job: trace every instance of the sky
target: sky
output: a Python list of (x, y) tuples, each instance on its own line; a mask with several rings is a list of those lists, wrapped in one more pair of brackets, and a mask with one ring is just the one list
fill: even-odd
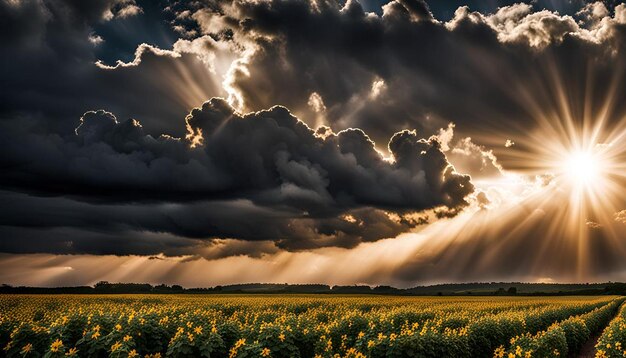
[(118, 0), (0, 0), (0, 249), (0, 283), (36, 286), (90, 285), (99, 281), (161, 283), (198, 287), (251, 282), (390, 285), (404, 287), (435, 283), (489, 281), (567, 282), (626, 281), (626, 5), (619, 2), (555, 1), (292, 0), (164, 1)]

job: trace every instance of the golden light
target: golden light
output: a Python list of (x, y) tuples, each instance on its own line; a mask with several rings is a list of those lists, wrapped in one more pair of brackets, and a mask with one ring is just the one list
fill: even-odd
[[(562, 143), (554, 156), (545, 162), (545, 170), (554, 174), (559, 189), (569, 191), (570, 201), (568, 206), (570, 211), (577, 213), (581, 220), (585, 221), (592, 218), (581, 216), (589, 215), (598, 216), (599, 212), (604, 216), (609, 217), (610, 211), (618, 210), (623, 197), (624, 174), (623, 157), (624, 149), (622, 145), (616, 146), (615, 136), (603, 133), (608, 142), (596, 142), (597, 138), (584, 138), (578, 141), (586, 143), (585, 147), (578, 146), (568, 150)], [(619, 133), (616, 137), (620, 139), (624, 133)]]
[(564, 163), (564, 171), (570, 180), (577, 186), (582, 186), (593, 185), (597, 180), (600, 174), (600, 170), (595, 159), (592, 154), (593, 153), (582, 151), (575, 151), (567, 157)]
[[(529, 81), (521, 81), (519, 86), (510, 88), (510, 93), (526, 111), (528, 122), (519, 126), (521, 130), (512, 136), (510, 128), (497, 128), (497, 121), (494, 129), (474, 136), (478, 142), (488, 143), (496, 149), (496, 154), (504, 169), (530, 181), (537, 178), (545, 184), (532, 195), (518, 201), (518, 205), (526, 205), (529, 211), (540, 208), (550, 220), (547, 229), (538, 236), (533, 230), (539, 224), (524, 228), (522, 218), (515, 218), (520, 222), (514, 229), (526, 234), (529, 241), (539, 241), (539, 249), (532, 253), (537, 256), (537, 271), (545, 266), (545, 261), (567, 256), (577, 280), (584, 281), (595, 275), (602, 266), (602, 249), (626, 255), (626, 244), (623, 224), (615, 222), (616, 213), (626, 209), (626, 113), (619, 110), (619, 76), (615, 75), (611, 81), (598, 81), (591, 66), (584, 76), (574, 76), (565, 72), (555, 63), (547, 59)], [(493, 183), (493, 187), (503, 190), (504, 184)]]

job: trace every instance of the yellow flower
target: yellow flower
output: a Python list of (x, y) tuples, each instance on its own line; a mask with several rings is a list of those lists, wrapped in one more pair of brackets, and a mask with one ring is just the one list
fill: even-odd
[(117, 331), (121, 331), (122, 330), (122, 326), (120, 324), (116, 324), (115, 327), (115, 328)]
[(74, 347), (72, 347), (72, 349), (71, 347), (67, 353), (65, 353), (65, 356), (75, 356), (77, 354), (78, 350)]
[(116, 341), (111, 347), (111, 352), (115, 352), (116, 351), (122, 347), (122, 344), (118, 341)]
[(202, 334), (202, 327), (199, 326), (194, 329), (194, 333), (196, 333), (198, 335)]
[(11, 349), (13, 345), (13, 341), (11, 341), (2, 349), (5, 351), (7, 351)]
[(126, 335), (123, 337), (123, 341), (126, 342), (130, 341), (132, 338), (130, 335)]
[(22, 349), (20, 353), (22, 354), (26, 354), (30, 352), (31, 352), (33, 347), (31, 343), (27, 343)]
[(285, 336), (282, 332), (278, 337), (281, 342), (284, 342), (285, 338)]
[(137, 357), (138, 355), (138, 354), (134, 348), (133, 350), (132, 350), (128, 353), (128, 357), (131, 358)]
[(239, 339), (235, 344), (230, 350), (229, 358), (233, 358), (237, 356), (238, 349), (243, 346), (244, 346), (246, 341), (245, 338), (241, 338), (243, 339)]
[(57, 339), (51, 344), (50, 349), (50, 351), (53, 352), (58, 352), (63, 346), (63, 344), (61, 340)]
[(267, 348), (263, 348), (262, 353), (261, 351), (261, 356), (266, 357), (270, 356), (271, 351)]
[(354, 348), (350, 348), (346, 353), (345, 357), (350, 358), (366, 358), (366, 356), (359, 352)]

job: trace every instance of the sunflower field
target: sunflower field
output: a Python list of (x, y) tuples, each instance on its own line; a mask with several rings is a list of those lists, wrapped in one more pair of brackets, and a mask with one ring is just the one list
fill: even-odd
[(620, 308), (625, 298), (612, 296), (572, 297), (437, 297), (306, 295), (232, 295), (0, 295), (0, 355), (9, 357), (340, 357), (565, 357), (574, 355), (597, 333), (604, 331), (598, 343), (596, 355), (600, 357), (616, 357), (626, 353), (621, 346), (626, 346), (626, 310)]

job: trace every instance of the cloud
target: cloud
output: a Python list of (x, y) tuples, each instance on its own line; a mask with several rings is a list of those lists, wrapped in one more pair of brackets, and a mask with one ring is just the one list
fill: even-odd
[[(486, 145), (484, 128), (507, 135), (514, 131), (530, 131), (536, 123), (537, 113), (555, 113), (565, 117), (558, 94), (562, 88), (580, 113), (585, 102), (599, 108), (608, 95), (606, 83), (617, 75), (611, 70), (623, 60), (623, 27), (619, 25), (622, 7), (601, 11), (601, 5), (588, 6), (578, 15), (561, 15), (554, 11), (534, 9), (529, 3), (502, 7), (493, 14), (483, 14), (462, 6), (450, 22), (443, 23), (434, 18), (422, 1), (393, 1), (383, 6), (382, 15), (365, 12), (357, 1), (349, 1), (343, 7), (333, 2), (281, 1), (256, 2), (234, 1), (214, 8), (206, 7), (191, 11), (196, 24), (185, 23), (189, 28), (240, 46), (246, 53), (226, 77), (232, 105), (241, 110), (254, 111), (280, 104), (289, 108), (311, 127), (319, 125), (319, 107), (310, 105), (311, 94), (315, 93), (325, 103), (324, 123), (336, 132), (353, 127), (362, 128), (378, 144), (402, 129), (416, 129), (425, 133), (433, 133), (450, 122), (454, 122), (461, 136), (470, 136), (475, 144)], [(592, 97), (585, 99), (584, 92), (574, 91), (582, 85), (594, 88)], [(614, 122), (625, 108), (614, 102), (615, 111), (609, 114)], [(590, 11), (598, 21), (585, 23), (577, 21)], [(582, 76), (579, 68), (589, 68), (595, 76)], [(624, 81), (617, 81), (616, 94)], [(554, 83), (556, 77), (564, 83)]]
[(589, 220), (585, 222), (585, 225), (589, 228), (594, 230), (601, 229), (603, 226), (600, 224), (596, 222)]
[[(233, 256), (282, 255), (285, 251), (326, 250), (330, 247), (356, 248), (414, 230), (416, 226), (478, 210), (480, 221), (513, 194), (516, 200), (528, 194), (527, 186), (511, 195), (506, 188), (474, 188), (475, 183), (503, 178), (505, 170), (515, 170), (514, 154), (533, 150), (523, 136), (534, 136), (538, 120), (558, 118), (578, 119), (604, 112), (609, 127), (626, 113), (623, 76), (626, 6), (587, 5), (577, 14), (565, 15), (524, 4), (510, 5), (487, 15), (462, 6), (448, 23), (437, 20), (423, 0), (395, 0), (385, 4), (379, 13), (367, 13), (357, 1), (283, 1), (177, 2), (157, 11), (149, 2), (122, 0), (88, 2), (29, 0), (0, 2), (0, 77), (3, 83), (0, 93), (0, 199), (4, 202), (0, 223), (0, 251), (17, 253), (50, 252), (58, 254), (181, 255), (211, 259)], [(393, 270), (393, 277), (422, 278), (438, 264), (428, 259)], [(516, 235), (510, 252), (537, 247)], [(485, 251), (509, 226), (480, 241)], [(515, 221), (530, 215), (539, 221), (542, 211), (521, 210)], [(455, 263), (452, 249), (449, 263), (464, 273), (472, 262)], [(471, 245), (452, 242), (449, 247), (473, 253)], [(154, 23), (163, 33), (141, 23)], [(511, 258), (504, 254), (501, 267)]]
[[(577, 15), (582, 16), (586, 21), (590, 21), (595, 22), (601, 20), (606, 17), (611, 15), (603, 2), (597, 1), (598, 2), (589, 3), (585, 5), (582, 9), (577, 12)], [(618, 12), (616, 9), (616, 16)]]
[(451, 122), (446, 129), (440, 129), (439, 133), (437, 136), (442, 145), (442, 149), (448, 159), (457, 171), (468, 174), (474, 179), (492, 179), (501, 177), (504, 171), (492, 150), (489, 150), (482, 146), (475, 144), (470, 137), (460, 139), (454, 142), (454, 131), (455, 125)]
[[(622, 5), (602, 12), (601, 5), (589, 4), (577, 17), (594, 14), (594, 23), (578, 23), (576, 18), (522, 4), (503, 7), (492, 14), (483, 14), (461, 7), (447, 25), (434, 18), (424, 1), (390, 1), (381, 15), (365, 12), (356, 0), (340, 6), (333, 2), (283, 1), (254, 2), (240, 1), (204, 5), (200, 3), (173, 4), (164, 11), (171, 15), (171, 27), (181, 27), (187, 36), (171, 42), (171, 50), (141, 43), (132, 58), (118, 61), (98, 60), (93, 44), (94, 28), (103, 24), (102, 13), (141, 4), (125, 1), (110, 1), (81, 6), (56, 2), (21, 1), (19, 6), (4, 6), (2, 14), (9, 24), (26, 23), (30, 26), (9, 26), (3, 48), (14, 56), (0, 71), (8, 90), (0, 93), (6, 112), (37, 111), (48, 116), (43, 125), (67, 131), (73, 130), (75, 118), (89, 109), (106, 108), (122, 118), (139, 118), (145, 130), (155, 137), (164, 134), (183, 137), (186, 128), (179, 118), (212, 96), (225, 96), (236, 109), (246, 112), (284, 105), (311, 127), (326, 125), (336, 132), (350, 128), (361, 128), (377, 143), (384, 144), (395, 132), (414, 128), (427, 135), (454, 121), (461, 136), (470, 136), (476, 145), (486, 145), (483, 128), (510, 134), (513, 124), (526, 132), (531, 129), (538, 112), (559, 112), (559, 102), (552, 80), (560, 77), (573, 104), (594, 103), (598, 108), (613, 87), (604, 85), (614, 79), (618, 93), (625, 82), (612, 69), (623, 60)], [(589, 100), (573, 89), (585, 85), (594, 89)], [(326, 108), (323, 115), (310, 99), (314, 92)], [(595, 73), (590, 83), (579, 69), (588, 67)], [(624, 109), (618, 103), (609, 115), (616, 119)], [(134, 17), (155, 16), (149, 10)], [(14, 74), (30, 72), (28, 79)], [(102, 35), (102, 45), (108, 44), (106, 36)], [(27, 101), (35, 94), (38, 101)], [(500, 156), (499, 148), (494, 148), (494, 154)], [(556, 69), (544, 72), (540, 68)]]
[[(383, 6), (383, 17), (389, 18), (393, 18), (395, 17), (404, 20), (408, 19), (409, 20), (418, 22), (421, 21), (434, 21), (434, 18), (426, 2), (422, 0), (393, 0)], [(361, 5), (355, 5), (356, 2), (346, 4), (345, 9), (351, 9), (354, 11), (362, 11)]]
[(535, 12), (532, 11), (532, 5), (520, 3), (514, 5), (502, 7), (494, 14), (483, 18), (498, 34), (498, 39), (503, 42), (523, 42), (534, 48), (543, 48), (553, 43), (562, 41), (564, 36), (567, 34), (579, 32), (580, 28), (574, 19), (570, 16), (562, 16), (557, 13), (546, 10)]
[(128, 62), (119, 61), (113, 66), (107, 65), (100, 61), (96, 61), (95, 65), (100, 69), (111, 70), (115, 70), (119, 68), (128, 67), (135, 67), (141, 64), (144, 54), (144, 53), (148, 52), (154, 55), (159, 56), (168, 56), (173, 58), (177, 58), (181, 56), (180, 53), (173, 51), (163, 50), (147, 44), (142, 44), (136, 48), (134, 61)]
[[(385, 211), (414, 212), (442, 207), (454, 212), (467, 205), (466, 197), (475, 190), (468, 176), (457, 173), (447, 160), (437, 138), (422, 139), (413, 131), (398, 132), (388, 143), (392, 159), (385, 158), (362, 130), (352, 129), (322, 137), (282, 107), (240, 115), (222, 98), (213, 98), (201, 107), (193, 109), (186, 118), (187, 138), (180, 139), (164, 135), (156, 138), (146, 133), (138, 120), (119, 121), (112, 113), (102, 110), (85, 112), (73, 135), (65, 137), (54, 135), (38, 135), (9, 126), (2, 133), (3, 166), (14, 169), (4, 171), (0, 177), (4, 187), (39, 195), (66, 196), (73, 200), (57, 199), (44, 203), (18, 196), (14, 198), (23, 205), (23, 214), (7, 216), (3, 225), (10, 226), (20, 225), (41, 228), (74, 227), (83, 230), (107, 230), (131, 237), (143, 237), (142, 231), (165, 233), (185, 238), (203, 239), (224, 238), (273, 241), (282, 248), (295, 249), (323, 246), (353, 246), (362, 241), (371, 241), (394, 236), (411, 228), (409, 221), (393, 221)], [(20, 220), (21, 215), (46, 205), (60, 207), (49, 210), (61, 213), (50, 220), (26, 222)], [(162, 243), (157, 243), (152, 250), (146, 248), (140, 253), (155, 254), (163, 251)], [(347, 222), (338, 218), (341, 213), (349, 214), (356, 220)], [(12, 230), (9, 236), (15, 238), (19, 234)], [(242, 217), (251, 225), (242, 226)], [(48, 238), (50, 245), (56, 240)]]
[[(100, 280), (178, 284), (190, 287), (202, 287), (239, 282), (251, 282), (352, 284), (356, 283), (374, 285), (388, 284), (400, 287), (410, 287), (420, 284), (447, 282), (469, 282), (477, 280), (534, 282), (548, 278), (556, 282), (580, 282), (618, 280), (626, 271), (626, 265), (623, 259), (626, 248), (623, 241), (607, 234), (610, 223), (602, 223), (603, 228), (590, 230), (585, 252), (580, 250), (581, 242), (569, 232), (555, 229), (571, 212), (559, 199), (568, 195), (552, 185), (540, 189), (520, 202), (509, 202), (482, 210), (468, 211), (452, 218), (441, 220), (425, 227), (419, 232), (400, 235), (394, 238), (362, 243), (351, 249), (324, 247), (295, 252), (277, 251), (273, 244), (265, 241), (251, 242), (220, 240), (209, 242), (195, 254), (174, 257), (161, 255), (155, 260), (149, 256), (59, 255), (40, 254), (34, 255), (0, 254), (0, 282), (34, 285), (92, 284)], [(152, 235), (142, 241), (132, 240), (133, 245), (148, 243), (166, 243), (165, 237)], [(544, 233), (551, 228), (553, 233), (548, 237)], [(210, 275), (197, 275), (196, 272), (210, 272)]]
[[(17, 2), (0, 1), (0, 15), (3, 19), (0, 49), (2, 53), (0, 76), (3, 81), (3, 88), (0, 92), (0, 112), (5, 119), (28, 113), (37, 113), (41, 118), (39, 125), (51, 132), (69, 133), (74, 129), (76, 118), (86, 111), (95, 108), (108, 108), (122, 117), (146, 118), (143, 123), (147, 131), (156, 136), (164, 133), (179, 136), (185, 133), (184, 123), (179, 120), (186, 112), (213, 96), (226, 94), (221, 87), (222, 79), (212, 74), (200, 56), (185, 49), (175, 50), (161, 49), (153, 45), (141, 44), (137, 47), (133, 58), (128, 61), (120, 60), (117, 64), (99, 59), (98, 55), (116, 51), (121, 46), (119, 38), (110, 36), (118, 25), (130, 32), (123, 38), (132, 44), (135, 37), (140, 37), (145, 29), (134, 29), (142, 23), (134, 19), (148, 15), (148, 13), (118, 19), (120, 12), (128, 13), (129, 6), (136, 6), (133, 1), (97, 1), (91, 2), (26, 0)], [(115, 15), (110, 21), (103, 17), (107, 11)], [(202, 55), (207, 56), (212, 52), (207, 49)]]
[[(94, 254), (135, 255), (190, 255), (211, 258), (223, 257), (227, 254), (257, 256), (264, 252), (274, 252), (278, 250), (300, 250), (331, 246), (353, 247), (364, 241), (376, 241), (382, 238), (394, 237), (416, 225), (407, 221), (395, 220), (386, 211), (369, 208), (362, 208), (345, 211), (354, 221), (347, 221), (340, 217), (323, 217), (305, 216), (288, 209), (269, 208), (257, 205), (248, 200), (218, 200), (189, 203), (146, 203), (140, 204), (118, 203), (91, 203), (64, 198), (38, 197), (6, 192), (1, 192), (0, 201), (14, 208), (0, 219), (0, 251), (16, 253)], [(26, 240), (30, 245), (22, 245)]]

